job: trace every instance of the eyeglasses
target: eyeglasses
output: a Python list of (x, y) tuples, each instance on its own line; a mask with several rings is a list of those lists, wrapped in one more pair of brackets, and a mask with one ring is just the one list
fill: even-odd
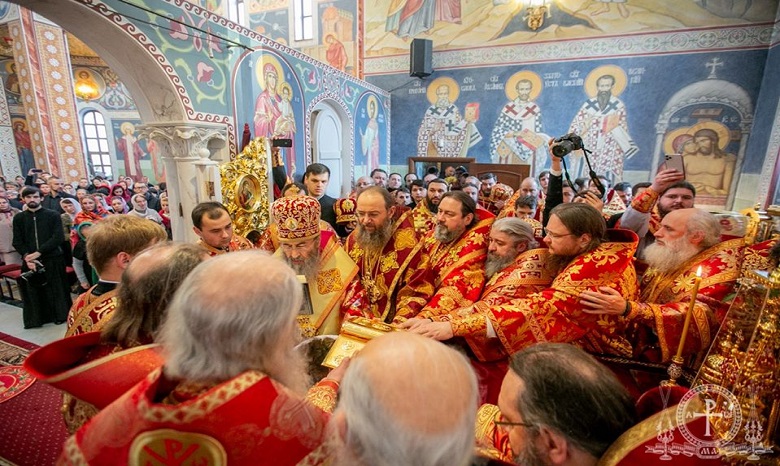
[(522, 422), (513, 422), (502, 420), (502, 414), (499, 412), (497, 412), (493, 420), (493, 422), (497, 427), (502, 429), (508, 431), (515, 427), (521, 427), (530, 428), (535, 426), (535, 424)]
[(571, 236), (577, 236), (573, 234), (572, 233), (566, 234), (556, 234), (551, 232), (546, 228), (544, 228), (544, 232), (546, 236), (548, 236), (553, 239), (564, 238), (562, 237)]

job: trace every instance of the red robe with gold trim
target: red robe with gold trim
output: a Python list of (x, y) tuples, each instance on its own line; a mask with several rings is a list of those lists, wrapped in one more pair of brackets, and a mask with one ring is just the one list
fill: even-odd
[[(425, 250), (417, 247), (418, 243), (411, 212), (407, 211), (394, 223), (391, 237), (379, 254), (368, 254), (356, 241), (357, 234), (353, 232), (346, 240), (345, 250), (359, 267), (358, 273), (349, 286), (342, 308), (343, 313), (350, 316), (359, 316), (391, 322), (395, 315), (398, 291), (407, 285), (418, 266), (424, 260)], [(417, 283), (415, 292), (421, 308), (428, 301), (433, 292), (432, 284)]]
[(257, 371), (247, 371), (228, 381), (212, 385), (173, 382), (166, 379), (158, 369), (95, 417), (66, 442), (59, 464), (70, 465), (95, 464), (125, 465), (130, 464), (186, 464), (274, 466), (295, 465), (321, 444), (326, 432), (328, 414), (307, 401), (289, 392), (286, 388)]
[(497, 273), (487, 282), (480, 299), (471, 306), (459, 309), (446, 316), (434, 320), (450, 320), (454, 336), (464, 337), (477, 358), (481, 361), (491, 361), (508, 357), (499, 339), (493, 338), (487, 338), (487, 315), (491, 308), (509, 304), (512, 300), (526, 297), (532, 293), (541, 292), (549, 286), (553, 279), (545, 263), (548, 256), (547, 248), (538, 248), (523, 252), (517, 256), (514, 263)]
[(92, 293), (93, 289), (99, 285), (95, 285), (79, 296), (69, 311), (67, 319), (67, 329), (65, 335), (67, 337), (89, 332), (98, 331), (110, 320), (116, 307), (117, 299), (117, 288), (95, 297)]
[(609, 230), (610, 242), (603, 243), (593, 251), (576, 256), (555, 278), (549, 288), (521, 299), (512, 300), (509, 304), (493, 307), (487, 313), (496, 332), (508, 353), (512, 354), (535, 343), (542, 341), (571, 343), (589, 352), (630, 357), (632, 353), (631, 346), (625, 336), (625, 322), (622, 317), (603, 314), (596, 315), (583, 312), (579, 296), (584, 291), (597, 291), (602, 285), (618, 290), (625, 299), (635, 299), (637, 295), (637, 281), (633, 263), (633, 257), (638, 241), (636, 234), (626, 230)]
[[(418, 246), (428, 252), (429, 262), (420, 264), (418, 273), (400, 294), (396, 320), (403, 320), (418, 316), (422, 318), (429, 318), (447, 314), (453, 310), (470, 305), (478, 300), (485, 281), (484, 264), (487, 256), (488, 238), (493, 218), (478, 221), (476, 225), (465, 232), (457, 239), (447, 244), (443, 244), (435, 238), (432, 230)], [(421, 310), (413, 300), (415, 293), (413, 288), (423, 281), (434, 284), (434, 294)]]
[[(264, 250), (270, 253), (274, 253), (280, 246), (278, 235), (278, 225), (272, 222), (265, 231), (261, 234), (258, 249)], [(327, 222), (323, 220), (320, 220), (320, 232), (326, 232), (336, 233), (332, 226)]]
[(254, 247), (250, 241), (243, 237), (237, 234), (234, 234), (229, 244), (227, 251), (222, 249), (215, 248), (207, 244), (201, 239), (197, 240), (197, 244), (207, 250), (208, 254), (213, 257), (218, 255), (241, 250), (253, 249)]
[[(641, 283), (641, 294), (638, 302), (632, 302), (632, 310), (627, 317), (636, 327), (635, 345), (637, 349), (637, 356), (642, 355), (656, 362), (667, 362), (675, 355), (681, 336), (686, 313), (690, 303), (692, 289), (698, 267), (702, 265), (702, 278), (684, 350), (685, 356), (707, 350), (726, 313), (735, 292), (736, 279), (740, 277), (740, 267), (744, 240), (740, 238), (720, 243), (698, 254), (684, 263), (671, 273), (663, 274), (654, 269), (648, 269)], [(657, 344), (661, 352), (660, 356), (647, 347)]]
[(436, 222), (435, 218), (435, 214), (431, 212), (427, 205), (427, 198), (424, 201), (416, 205), (414, 209), (411, 210), (411, 217), (418, 240), (424, 238), (434, 227)]

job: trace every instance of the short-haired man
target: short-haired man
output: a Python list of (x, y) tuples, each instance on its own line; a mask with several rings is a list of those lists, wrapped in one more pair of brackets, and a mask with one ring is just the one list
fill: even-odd
[(407, 173), (404, 177), (405, 186), (409, 189), (411, 190), (412, 182), (418, 179), (417, 175), (414, 173)]
[(147, 202), (147, 207), (157, 212), (160, 208), (160, 201), (159, 197), (151, 192), (147, 183), (142, 181), (134, 181), (132, 185), (134, 195), (140, 194), (143, 195)]
[(44, 208), (56, 211), (61, 214), (65, 212), (60, 204), (62, 199), (75, 199), (75, 196), (65, 192), (63, 189), (64, 183), (58, 176), (50, 176), (46, 184), (47, 184), (51, 191), (42, 199), (41, 206)]
[(370, 176), (373, 180), (375, 185), (382, 187), (387, 188), (388, 179), (388, 175), (386, 171), (382, 169), (377, 168), (371, 171)]
[(20, 193), (27, 208), (13, 217), (12, 222), (13, 236), (12, 245), (22, 258), (22, 278), (18, 281), (23, 303), (23, 322), (25, 328), (39, 327), (50, 322), (60, 324), (64, 322), (71, 303), (62, 248), (65, 239), (60, 214), (42, 206), (41, 192), (37, 187), (27, 186)]
[(341, 386), (338, 407), (331, 420), (332, 430), (338, 433), (334, 458), (336, 466), (409, 465), (448, 466), (468, 466), (471, 462), (473, 451), (473, 437), (477, 398), (476, 377), (465, 358), (453, 349), (421, 337), (401, 332), (393, 332), (370, 341), (351, 362)]
[[(149, 377), (102, 411), (66, 442), (61, 463), (116, 464), (142, 464), (171, 452), (157, 449), (159, 445), (183, 445), (179, 454), (191, 454), (209, 463), (212, 459), (237, 465), (295, 465), (322, 443), (326, 429), (326, 414), (303, 398), (307, 385), (305, 365), (294, 348), (300, 338), (295, 318), (302, 304), (301, 286), (291, 268), (264, 253), (257, 251), (242, 251), (226, 256), (218, 256), (202, 263), (185, 279), (170, 305), (158, 341), (164, 346), (165, 366), (151, 373)], [(333, 399), (341, 374), (334, 370), (327, 382)], [(229, 289), (230, 293), (214, 292)]]
[(496, 176), (492, 173), (483, 173), (478, 177), (480, 185), (480, 198), (479, 202), (481, 206), (487, 210), (492, 211), (493, 208), (491, 199), (490, 198), (492, 188), (498, 183)]
[(273, 256), (287, 263), (308, 285), (307, 303), (298, 319), (302, 334), (307, 337), (325, 334), (338, 334), (342, 318), (340, 311), (347, 287), (358, 273), (358, 267), (342, 247), (335, 233), (331, 231), (322, 231), (320, 227), (320, 205), (314, 198), (306, 196), (280, 198), (271, 205), (272, 215), (278, 228), (280, 247)]
[[(382, 187), (373, 186), (367, 189), (358, 196), (356, 213), (358, 220), (358, 227), (345, 241), (345, 249), (358, 266), (359, 271), (350, 286), (341, 311), (350, 315), (359, 315), (388, 322), (393, 320), (398, 304), (398, 291), (407, 285), (418, 266), (425, 259), (425, 251), (417, 246), (416, 234), (410, 213), (406, 213), (394, 222), (394, 211), (399, 208), (393, 204), (391, 194)], [(423, 305), (430, 296), (425, 296), (418, 299)]]
[[(449, 313), (453, 309), (471, 305), (478, 299), (485, 281), (484, 264), (487, 254), (487, 240), (493, 218), (478, 220), (475, 201), (461, 190), (444, 193), (438, 206), (435, 228), (424, 237), (419, 245), (430, 257), (430, 261), (417, 265), (418, 273), (427, 275), (426, 282), (434, 284), (434, 293), (421, 310), (417, 301), (410, 301), (403, 308), (399, 307), (396, 320), (401, 321), (414, 317), (429, 318)], [(402, 301), (408, 295), (420, 297), (421, 289), (411, 284), (399, 292)]]
[[(641, 291), (638, 299), (625, 299), (607, 286), (581, 295), (583, 304), (594, 311), (623, 316), (646, 331), (638, 331), (636, 339), (637, 352), (656, 362), (668, 362), (675, 353), (682, 334), (685, 317), (691, 301), (691, 293), (697, 270), (701, 270), (702, 284), (698, 291), (690, 329), (685, 342), (684, 354), (689, 355), (707, 350), (729, 307), (728, 296), (734, 292), (739, 277), (743, 238), (721, 242), (719, 222), (714, 215), (699, 209), (675, 209), (665, 215), (655, 235), (656, 241), (645, 249), (645, 257), (650, 267), (643, 277), (640, 287)], [(650, 349), (660, 348), (660, 355)]]
[(403, 180), (400, 174), (395, 172), (388, 175), (387, 187), (388, 191), (392, 192), (400, 188), (402, 185)]
[(510, 357), (510, 368), (503, 382), (497, 406), (483, 405), (479, 411), (476, 429), (477, 443), (482, 451), (492, 451), (493, 458), (521, 465), (533, 465), (594, 466), (613, 442), (636, 422), (636, 414), (632, 398), (611, 371), (580, 349), (568, 344), (552, 343), (539, 343)]
[(509, 354), (541, 341), (572, 343), (592, 353), (616, 355), (626, 357), (632, 356), (632, 348), (625, 334), (622, 318), (618, 315), (595, 315), (586, 312), (580, 302), (580, 294), (585, 291), (598, 291), (601, 287), (610, 286), (627, 299), (637, 299), (637, 280), (633, 265), (633, 257), (637, 241), (635, 233), (621, 230), (611, 231), (609, 241), (605, 241), (606, 231), (605, 223), (600, 213), (590, 205), (578, 203), (559, 204), (552, 212), (546, 231), (545, 241), (550, 255), (547, 262), (555, 279), (547, 289), (510, 302), (505, 305), (493, 306), (486, 312), (491, 324)]
[(495, 333), (487, 330), (488, 321), (486, 317), (489, 308), (508, 304), (514, 299), (522, 298), (532, 293), (540, 292), (549, 286), (553, 278), (545, 264), (549, 254), (545, 248), (539, 248), (531, 228), (528, 224), (517, 218), (506, 217), (494, 221), (490, 231), (487, 259), (485, 265), (487, 281), (479, 299), (472, 305), (450, 311), (448, 315), (433, 318), (431, 322), (412, 319), (401, 325), (413, 332), (439, 340), (448, 340), (454, 337), (464, 337), (481, 367), (481, 383), (486, 389), (486, 401), (495, 402), (502, 379), (506, 371), (506, 353), (500, 341), (495, 338)]
[(532, 177), (526, 177), (521, 183), (519, 188), (512, 197), (502, 208), (499, 217), (511, 216), (515, 209), (515, 202), (521, 197), (530, 196), (536, 199), (536, 204), (538, 207), (531, 217), (541, 223), (542, 217), (542, 213), (544, 209), (545, 197), (536, 179)]
[(207, 201), (196, 205), (191, 214), (194, 232), (199, 238), (197, 243), (205, 249), (212, 256), (240, 250), (253, 248), (253, 244), (233, 231), (233, 221), (227, 209), (223, 204), (213, 201)]
[(685, 174), (674, 169), (666, 169), (658, 172), (651, 186), (642, 193), (634, 198), (620, 219), (619, 228), (629, 229), (637, 233), (640, 239), (638, 250), (638, 256), (642, 258), (644, 249), (654, 241), (654, 233), (658, 230), (661, 221), (670, 211), (686, 208), (692, 208), (695, 202), (696, 190), (692, 185), (684, 180)]
[(424, 202), (427, 196), (427, 189), (424, 181), (416, 179), (412, 181), (410, 188), (410, 192), (412, 199), (412, 208), (417, 206)]
[(68, 313), (66, 336), (70, 336), (100, 330), (111, 318), (116, 307), (117, 285), (134, 256), (156, 243), (167, 240), (167, 234), (160, 225), (138, 217), (123, 215), (112, 215), (97, 223), (91, 228), (87, 245), (87, 255), (90, 263), (99, 277), (98, 283), (79, 296)]
[(410, 193), (408, 189), (404, 187), (400, 187), (392, 193), (397, 207), (405, 207), (409, 208), (412, 201)]
[(356, 198), (362, 191), (371, 186), (375, 185), (374, 181), (371, 177), (367, 176), (360, 176), (356, 181), (355, 186), (354, 197)]
[(426, 196), (423, 201), (418, 203), (412, 211), (412, 217), (418, 238), (422, 238), (432, 230), (435, 225), (437, 212), (443, 195), (449, 191), (449, 185), (444, 179), (436, 178), (427, 183)]
[(477, 218), (480, 220), (487, 218), (496, 218), (495, 214), (485, 209), (478, 203), (479, 195), (479, 188), (476, 184), (468, 183), (462, 186), (461, 191), (465, 193), (474, 200), (477, 204)]
[(310, 196), (314, 197), (319, 202), (321, 209), (321, 219), (330, 224), (335, 231), (337, 225), (335, 212), (333, 208), (336, 199), (327, 195), (326, 192), (329, 182), (330, 176), (330, 170), (326, 165), (319, 163), (312, 163), (307, 167), (303, 177), (303, 182)]

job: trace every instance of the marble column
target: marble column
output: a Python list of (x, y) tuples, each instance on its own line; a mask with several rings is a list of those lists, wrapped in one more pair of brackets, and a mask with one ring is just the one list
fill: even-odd
[(166, 168), (171, 221), (174, 241), (194, 242), (197, 238), (192, 229), (191, 212), (198, 203), (206, 201), (222, 201), (222, 190), (219, 169), (219, 161), (228, 159), (226, 143), (227, 139), (227, 129), (226, 125), (192, 122), (166, 122), (149, 124), (138, 127), (140, 136), (153, 140), (157, 143)]

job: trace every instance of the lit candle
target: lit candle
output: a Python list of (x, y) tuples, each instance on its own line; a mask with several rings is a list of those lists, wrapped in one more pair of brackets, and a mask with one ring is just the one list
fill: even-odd
[(681, 360), (685, 342), (688, 332), (691, 319), (696, 301), (698, 290), (701, 282), (702, 266), (698, 267), (691, 294), (691, 298), (685, 319), (680, 341), (676, 357)]

